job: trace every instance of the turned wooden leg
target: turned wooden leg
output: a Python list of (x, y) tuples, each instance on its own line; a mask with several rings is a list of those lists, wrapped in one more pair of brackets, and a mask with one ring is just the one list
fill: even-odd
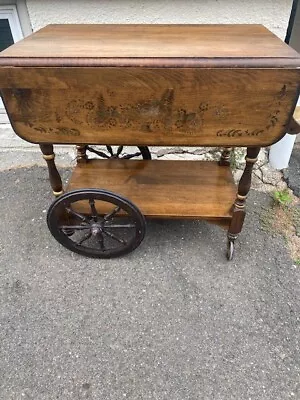
[(235, 202), (233, 206), (233, 213), (231, 222), (228, 231), (228, 258), (231, 259), (233, 254), (233, 244), (239, 233), (241, 232), (246, 212), (245, 211), (246, 199), (248, 195), (251, 185), (252, 172), (253, 167), (257, 159), (260, 149), (259, 147), (254, 147), (252, 148), (247, 148), (247, 153), (245, 158), (246, 164), (244, 171), (239, 183), (237, 196)]
[(42, 144), (41, 143), (40, 148), (43, 154), (43, 157), (47, 163), (50, 183), (53, 191), (54, 196), (59, 196), (63, 194), (63, 190), (61, 178), (59, 173), (56, 167), (54, 159), (55, 159), (55, 155), (53, 149), (53, 145), (51, 144)]
[(88, 158), (86, 152), (87, 146), (85, 145), (77, 145), (76, 148), (77, 152), (77, 156), (76, 157), (77, 163), (83, 163), (87, 162)]
[(230, 161), (231, 153), (233, 149), (234, 148), (228, 147), (223, 149), (219, 163), (220, 166), (230, 166)]

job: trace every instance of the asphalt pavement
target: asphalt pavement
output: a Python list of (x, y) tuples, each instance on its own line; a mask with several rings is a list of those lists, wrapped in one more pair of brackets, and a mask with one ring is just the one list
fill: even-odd
[(284, 177), (288, 185), (296, 196), (300, 197), (300, 142), (297, 142), (294, 147), (289, 164), (289, 167), (285, 170), (284, 171)]
[(300, 399), (299, 313), (300, 309), (300, 267), (293, 264), (287, 250), (284, 238), (264, 232), (260, 225), (260, 215), (269, 204), (268, 195), (253, 191), (248, 201), (248, 213), (243, 232), (237, 242), (235, 259), (230, 263), (225, 259), (226, 233), (221, 228), (201, 221), (184, 221), (180, 220), (148, 221), (146, 238), (138, 249), (123, 258), (108, 260), (89, 259), (70, 252), (57, 243), (48, 230), (45, 222), (46, 212), (52, 200), (46, 169), (41, 167), (14, 169), (0, 173), (0, 232), (0, 400), (32, 399), (37, 400), (68, 399), (135, 400), (277, 400)]

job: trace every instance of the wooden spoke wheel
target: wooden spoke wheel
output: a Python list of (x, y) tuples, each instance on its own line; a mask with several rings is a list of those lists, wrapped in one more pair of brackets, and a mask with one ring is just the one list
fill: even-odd
[(228, 240), (227, 247), (227, 255), (226, 253), (228, 261), (231, 261), (233, 259), (234, 253), (234, 242), (232, 240)]
[(151, 160), (151, 154), (148, 147), (146, 146), (136, 146), (135, 150), (130, 149), (131, 151), (127, 153), (122, 145), (118, 146), (113, 146), (107, 145), (105, 150), (103, 151), (99, 150), (93, 146), (87, 146), (86, 149), (87, 150), (97, 155), (101, 158), (108, 159), (112, 158), (127, 159), (133, 159), (131, 158), (138, 159)]
[(111, 258), (120, 256), (128, 253), (134, 250), (143, 240), (145, 233), (145, 219), (137, 207), (127, 199), (108, 191), (95, 189), (81, 189), (68, 192), (57, 199), (53, 202), (48, 211), (47, 220), (48, 226), (50, 231), (57, 241), (70, 250), (89, 257), (102, 258)]

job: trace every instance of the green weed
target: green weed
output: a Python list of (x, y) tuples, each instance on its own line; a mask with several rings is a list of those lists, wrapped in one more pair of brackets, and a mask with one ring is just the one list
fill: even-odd
[(276, 205), (285, 206), (289, 205), (292, 201), (292, 198), (288, 190), (286, 189), (282, 190), (277, 190), (273, 192), (273, 199)]

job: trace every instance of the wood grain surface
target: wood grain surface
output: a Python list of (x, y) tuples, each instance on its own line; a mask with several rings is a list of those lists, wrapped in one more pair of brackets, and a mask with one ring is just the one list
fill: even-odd
[(222, 64), (222, 60), (231, 59), (237, 65), (248, 65), (281, 66), (295, 64), (295, 58), (299, 67), (299, 55), (262, 25), (136, 25), (132, 24), (122, 25), (68, 25), (49, 25), (2, 52), (0, 56), (0, 65), (33, 65), (37, 66), (46, 65), (51, 66), (64, 65), (68, 66), (105, 65), (117, 66), (124, 65), (138, 66), (142, 64), (156, 66), (189, 65), (190, 61), (194, 66), (208, 65), (217, 66)]
[[(15, 132), (26, 140), (37, 143), (155, 145), (214, 146), (268, 146), (277, 141), (286, 133), (299, 91), (300, 75), (300, 58), (297, 53), (261, 25), (50, 25), (0, 53), (0, 87), (2, 96)], [(136, 67), (119, 67), (127, 63)], [(269, 60), (263, 65), (262, 60)]]
[(0, 83), (3, 98), (12, 124), (16, 133), (27, 141), (40, 143), (109, 144), (140, 145), (231, 146), (266, 146), (275, 142), (285, 134), (298, 95), (300, 70), (276, 69), (254, 69), (138, 68), (106, 68), (0, 68)]
[[(110, 160), (90, 160), (86, 163), (81, 163), (76, 166), (71, 177), (67, 190), (87, 188), (96, 188), (108, 190), (124, 196), (134, 203), (145, 216), (164, 218), (170, 217), (199, 218), (231, 218), (231, 211), (236, 195), (236, 187), (229, 167), (220, 167), (217, 162), (197, 161), (153, 161), (119, 160), (114, 159)], [(88, 204), (82, 203), (76, 210), (90, 212)], [(108, 209), (104, 207), (102, 211), (104, 212)]]

